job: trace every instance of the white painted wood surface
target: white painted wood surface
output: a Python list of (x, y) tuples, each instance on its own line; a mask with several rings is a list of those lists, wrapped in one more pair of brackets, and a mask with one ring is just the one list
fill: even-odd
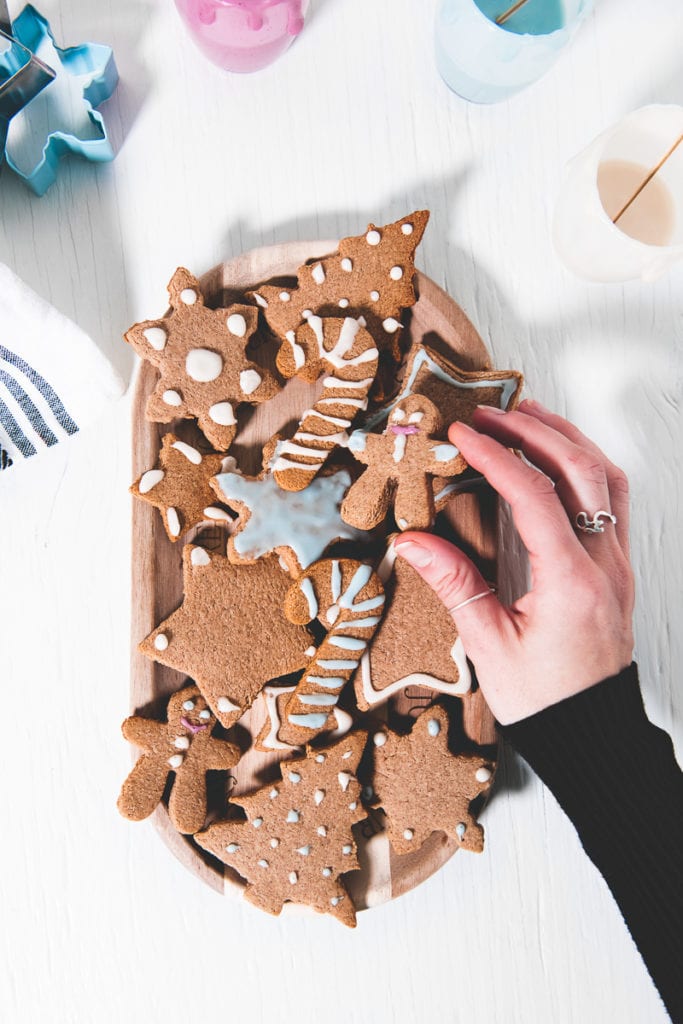
[[(244, 249), (281, 240), (338, 236), (425, 204), (433, 212), (419, 264), (463, 306), (493, 350), (498, 365), (523, 369), (530, 393), (573, 418), (629, 472), (633, 488), (633, 552), (638, 584), (637, 650), (649, 714), (683, 745), (683, 698), (680, 688), (683, 552), (680, 530), (683, 372), (682, 268), (655, 285), (591, 286), (571, 278), (553, 254), (548, 228), (564, 162), (607, 124), (644, 102), (683, 100), (682, 11), (678, 0), (602, 0), (573, 47), (542, 82), (505, 105), (470, 107), (446, 91), (432, 59), (433, 0), (315, 0), (305, 33), (281, 62), (254, 77), (226, 77), (204, 61), (187, 40), (170, 0), (42, 0), (60, 43), (98, 40), (114, 45), (123, 82), (105, 108), (119, 153), (110, 167), (70, 164), (48, 196), (38, 200), (7, 174), (0, 183), (0, 257), (45, 297), (84, 326), (128, 375), (133, 361), (118, 338), (131, 322), (164, 310), (166, 280), (179, 262), (199, 272)], [(607, 890), (552, 798), (511, 753), (485, 818), (487, 849), (483, 857), (457, 855), (435, 878), (397, 902), (362, 915), (355, 933), (331, 921), (284, 915), (279, 921), (217, 896), (172, 860), (150, 826), (120, 820), (114, 802), (130, 758), (117, 727), (127, 711), (129, 651), (129, 402), (124, 400), (97, 426), (37, 462), (2, 475), (0, 490), (3, 539), (0, 603), (4, 773), (0, 796), (0, 1019), (8, 1024), (103, 1024), (226, 1020), (398, 1024), (431, 1020), (483, 1024), (658, 1024), (667, 1018)]]

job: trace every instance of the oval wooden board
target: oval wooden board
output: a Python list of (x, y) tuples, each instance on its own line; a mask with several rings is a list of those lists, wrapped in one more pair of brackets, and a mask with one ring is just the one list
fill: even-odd
[[(133, 712), (162, 717), (166, 698), (185, 681), (180, 673), (149, 661), (137, 651), (137, 644), (182, 602), (182, 543), (170, 544), (157, 511), (142, 501), (132, 500), (132, 650), (131, 701)], [(382, 827), (382, 812), (373, 811), (367, 821), (356, 827), (361, 869), (345, 877), (357, 910), (377, 905), (411, 890), (439, 869), (458, 849), (457, 843), (438, 831), (415, 853), (400, 857), (393, 853)], [(419, 298), (408, 317), (407, 333), (411, 342), (423, 340), (465, 369), (484, 369), (490, 366), (488, 353), (479, 335), (458, 305), (428, 277), (417, 273)], [(292, 276), (304, 261), (334, 252), (337, 242), (288, 243), (254, 250), (216, 267), (200, 279), (209, 305), (224, 306), (241, 299), (243, 291), (270, 278)], [(317, 386), (292, 379), (276, 398), (256, 408), (244, 407), (239, 417), (240, 431), (231, 449), (244, 473), (259, 472), (262, 443), (286, 425), (293, 430), (301, 410), (311, 404)], [(496, 499), (487, 487), (455, 495), (444, 513), (458, 542), (475, 556), (487, 580), (496, 581)], [(163, 434), (170, 430), (189, 441), (196, 437), (190, 420), (156, 425), (145, 420), (145, 403), (157, 380), (156, 369), (144, 361), (139, 367), (133, 406), (133, 479), (155, 465)], [(191, 871), (220, 892), (242, 890), (243, 880), (173, 828), (163, 803), (152, 816), (156, 828), (171, 852)], [(282, 754), (264, 754), (249, 748), (235, 770), (234, 794), (249, 791), (278, 775), (276, 765)], [(478, 690), (463, 701), (463, 730), (472, 742), (489, 746), (497, 742), (492, 716)], [(434, 695), (416, 687), (395, 699), (399, 713), (416, 715)], [(266, 719), (261, 700), (239, 722), (255, 737)], [(201, 530), (202, 542), (209, 549), (225, 550), (225, 530), (211, 525)], [(265, 345), (258, 348), (258, 360), (273, 367), (275, 354)], [(224, 806), (225, 789), (213, 799)]]

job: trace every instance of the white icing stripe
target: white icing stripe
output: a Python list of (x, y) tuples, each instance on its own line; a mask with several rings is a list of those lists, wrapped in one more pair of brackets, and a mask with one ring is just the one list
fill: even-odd
[[(331, 434), (319, 434), (309, 433), (301, 431), (297, 431), (294, 438), (297, 442), (304, 441), (318, 441), (325, 444), (334, 445), (342, 443), (346, 441), (348, 436), (345, 431), (336, 432)], [(319, 453), (322, 449), (318, 449)]]
[(331, 676), (325, 677), (314, 675), (306, 675), (306, 682), (318, 685), (328, 689), (339, 689), (346, 681), (346, 679), (338, 676)]
[(459, 671), (459, 679), (454, 684), (425, 673), (413, 673), (394, 682), (385, 688), (378, 690), (372, 685), (370, 660), (371, 652), (364, 653), (360, 662), (361, 671), (360, 676), (363, 697), (367, 706), (373, 706), (379, 702), (384, 702), (397, 693), (410, 686), (424, 686), (449, 696), (461, 696), (471, 690), (471, 675), (461, 638), (457, 637), (451, 651), (451, 657)]
[(293, 692), (296, 687), (279, 688), (266, 686), (263, 691), (266, 704), (270, 727), (268, 733), (261, 742), (261, 745), (271, 750), (292, 750), (290, 745), (280, 742), (277, 737), (280, 723), (277, 713), (277, 697), (284, 693)]
[(305, 354), (303, 348), (295, 341), (295, 332), (290, 330), (286, 332), (285, 336), (291, 347), (296, 371), (299, 369), (305, 364)]
[(359, 602), (354, 603), (353, 610), (355, 612), (365, 612), (382, 606), (385, 602), (385, 594), (380, 594), (375, 597)]
[(317, 714), (292, 714), (288, 715), (288, 720), (294, 725), (312, 730), (321, 730), (326, 723), (328, 716), (321, 713)]
[(282, 441), (278, 446), (278, 451), (290, 454), (300, 455), (301, 457), (315, 458), (319, 460), (321, 455), (326, 455), (325, 449), (315, 448), (310, 448), (299, 444), (297, 440), (297, 435), (290, 441)]
[(320, 461), (316, 463), (308, 463), (308, 464), (296, 462), (279, 456), (273, 465), (273, 472), (278, 472), (289, 469), (293, 469), (315, 473), (323, 466), (324, 462)]
[(323, 386), (327, 388), (352, 389), (369, 389), (375, 378), (371, 377), (359, 381), (351, 380), (346, 380), (336, 377), (326, 377), (323, 381)]
[(337, 699), (337, 695), (331, 694), (297, 694), (297, 698), (300, 703), (315, 706), (332, 706), (336, 705)]
[(353, 669), (357, 667), (357, 660), (339, 659), (341, 660), (323, 659), (317, 659), (316, 664), (322, 668), (333, 670), (342, 670)]
[(331, 405), (350, 406), (357, 409), (363, 409), (367, 408), (367, 399), (361, 399), (339, 396), (341, 397), (336, 397), (322, 398), (318, 400), (317, 405)]
[(310, 416), (316, 416), (325, 421), (337, 426), (346, 427), (350, 426), (350, 420), (338, 417), (334, 417), (320, 412), (314, 408), (305, 411), (302, 416), (302, 422)]
[(309, 578), (304, 578), (299, 585), (300, 589), (307, 601), (310, 618), (312, 621), (318, 614), (318, 604), (313, 587), (312, 582)]
[(341, 586), (342, 580), (340, 564), (338, 560), (333, 560), (331, 570), (331, 595), (333, 605), (337, 602), (341, 592)]
[(339, 600), (340, 607), (349, 609), (353, 606), (354, 601), (358, 594), (369, 581), (372, 573), (371, 567), (367, 565), (361, 565), (355, 572), (349, 585)]
[(336, 628), (342, 630), (357, 628), (366, 628), (377, 625), (380, 620), (380, 616), (373, 616), (369, 617), (341, 622)]
[(355, 638), (330, 635), (326, 638), (326, 642), (334, 646), (338, 646), (347, 650), (364, 650), (367, 645), (367, 641)]

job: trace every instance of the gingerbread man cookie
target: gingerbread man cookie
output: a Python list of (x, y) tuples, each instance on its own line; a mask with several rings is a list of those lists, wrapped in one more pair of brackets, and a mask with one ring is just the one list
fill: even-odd
[(197, 417), (199, 426), (215, 449), (223, 451), (229, 447), (236, 433), (236, 407), (242, 403), (257, 404), (272, 398), (280, 389), (272, 373), (246, 358), (245, 349), (257, 329), (259, 311), (253, 306), (233, 305), (225, 309), (208, 309), (198, 281), (185, 268), (178, 268), (168, 286), (171, 311), (165, 318), (137, 323), (126, 332), (125, 339), (141, 357), (158, 368), (161, 377), (147, 403), (146, 416), (150, 421), (165, 423), (177, 418)]
[(432, 476), (449, 477), (460, 473), (468, 466), (456, 447), (433, 437), (440, 427), (440, 417), (436, 406), (423, 395), (410, 395), (393, 405), (385, 431), (381, 435), (355, 431), (351, 436), (348, 447), (356, 459), (366, 465), (366, 469), (350, 489), (342, 505), (342, 519), (351, 525), (367, 530), (372, 529), (384, 520), (393, 503), (395, 520), (400, 529), (428, 529), (433, 524), (435, 513)]
[(386, 728), (374, 734), (374, 765), (373, 786), (377, 798), (387, 817), (387, 832), (392, 845), (398, 854), (411, 853), (418, 849), (434, 831), (443, 831), (466, 849), (481, 853), (484, 843), (483, 831), (470, 812), (470, 802), (490, 788), (493, 774), (493, 765), (490, 759), (468, 754), (452, 754), (448, 747), (449, 717), (447, 711), (442, 706), (432, 706), (417, 718), (409, 735), (401, 736)]
[(123, 736), (143, 752), (123, 785), (117, 806), (122, 816), (135, 821), (147, 818), (161, 801), (169, 774), (175, 773), (169, 803), (169, 815), (174, 826), (180, 833), (193, 834), (205, 825), (207, 807), (206, 772), (212, 770), (227, 770), (239, 763), (240, 751), (237, 745), (211, 737), (216, 720), (196, 686), (189, 686), (174, 694), (168, 702), (166, 723), (135, 716), (127, 718), (122, 725)]

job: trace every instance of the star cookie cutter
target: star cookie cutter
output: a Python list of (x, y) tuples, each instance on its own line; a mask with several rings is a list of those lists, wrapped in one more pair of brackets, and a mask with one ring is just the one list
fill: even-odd
[(11, 26), (5, 0), (0, 0), (0, 164), (4, 161), (5, 143), (10, 120), (55, 78), (55, 72), (36, 56), (25, 46), (11, 35)]
[(31, 5), (27, 5), (11, 26), (14, 38), (38, 60), (55, 69), (53, 80), (19, 112), (9, 127), (5, 151), (7, 165), (38, 195), (43, 195), (55, 181), (60, 160), (66, 153), (72, 153), (91, 161), (99, 162), (113, 160), (114, 152), (108, 137), (103, 117), (95, 108), (111, 96), (118, 82), (118, 75), (112, 49), (103, 44), (87, 43), (63, 49), (57, 46), (48, 21)]

